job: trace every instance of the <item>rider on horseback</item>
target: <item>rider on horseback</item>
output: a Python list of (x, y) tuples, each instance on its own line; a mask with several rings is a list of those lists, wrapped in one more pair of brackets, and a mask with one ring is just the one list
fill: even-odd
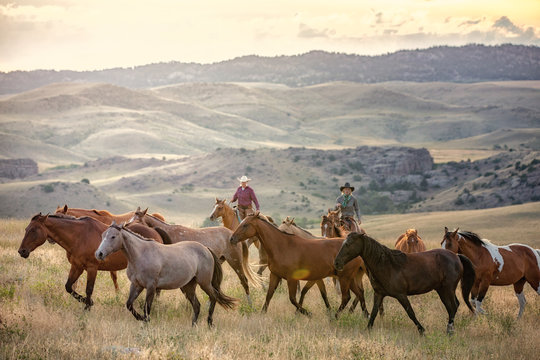
[[(339, 188), (342, 193), (336, 200), (336, 205), (334, 210), (341, 209), (341, 219), (344, 223), (345, 227), (347, 227), (349, 231), (354, 231), (359, 232), (360, 228), (359, 224), (361, 223), (359, 207), (357, 199), (352, 194), (355, 188), (349, 184), (351, 183), (347, 182)], [(358, 219), (358, 223), (354, 217), (355, 213)]]

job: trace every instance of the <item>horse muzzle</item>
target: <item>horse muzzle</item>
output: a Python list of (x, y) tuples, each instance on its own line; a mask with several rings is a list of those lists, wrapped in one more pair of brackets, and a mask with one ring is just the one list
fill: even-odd
[(236, 245), (239, 241), (238, 237), (234, 235), (233, 234), (230, 238), (230, 242), (232, 245)]
[(103, 261), (105, 258), (105, 254), (104, 256), (103, 252), (98, 250), (98, 251), (95, 252), (95, 256), (97, 260)]
[(18, 252), (20, 256), (24, 258), (28, 258), (30, 253), (27, 249), (19, 249)]
[(336, 271), (342, 271), (344, 267), (344, 264), (340, 262), (336, 262), (335, 260), (334, 265), (334, 269), (335, 267)]

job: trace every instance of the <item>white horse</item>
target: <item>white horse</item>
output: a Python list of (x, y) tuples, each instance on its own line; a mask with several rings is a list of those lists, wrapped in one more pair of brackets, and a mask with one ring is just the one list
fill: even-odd
[[(95, 257), (99, 260), (103, 260), (110, 254), (121, 249), (125, 254), (128, 260), (127, 275), (131, 282), (130, 293), (126, 305), (137, 320), (149, 321), (149, 316), (156, 289), (173, 289), (180, 288), (193, 307), (192, 325), (196, 324), (201, 306), (195, 292), (197, 283), (209, 297), (210, 301), (209, 312), (207, 321), (209, 326), (212, 326), (212, 318), (216, 302), (225, 308), (233, 308), (237, 300), (223, 294), (220, 289), (223, 276), (220, 262), (211, 250), (197, 242), (188, 241), (169, 245), (160, 244), (145, 238), (114, 222), (110, 226), (102, 235), (102, 241), (95, 253)], [(133, 308), (133, 303), (143, 289), (146, 289), (146, 298), (143, 317)]]

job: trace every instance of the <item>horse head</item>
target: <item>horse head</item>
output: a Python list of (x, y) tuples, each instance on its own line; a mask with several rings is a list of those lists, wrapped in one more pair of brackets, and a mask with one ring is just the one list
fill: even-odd
[(459, 236), (458, 232), (459, 228), (456, 229), (452, 232), (448, 231), (448, 227), (445, 227), (445, 233), (441, 242), (442, 249), (443, 248), (449, 250), (453, 252), (457, 253), (459, 248)]
[(214, 221), (221, 217), (225, 214), (225, 207), (227, 206), (226, 201), (225, 199), (221, 200), (216, 197), (215, 199), (216, 201), (212, 212), (209, 216), (210, 220)]
[(140, 207), (138, 207), (133, 216), (128, 222), (128, 224), (133, 223), (141, 223), (147, 225), (145, 221), (145, 217), (147, 213), (148, 209), (147, 207), (143, 212)]
[(256, 236), (257, 230), (253, 224), (257, 219), (261, 219), (267, 221), (263, 215), (258, 210), (253, 214), (247, 215), (238, 226), (231, 236), (230, 239), (231, 244), (236, 245), (238, 242), (243, 241), (249, 238)]
[(353, 232), (347, 235), (347, 238), (343, 242), (341, 247), (334, 261), (334, 266), (336, 270), (341, 271), (348, 262), (357, 257), (363, 248), (365, 234), (362, 234)]
[(102, 240), (98, 248), (95, 252), (95, 256), (97, 260), (103, 261), (108, 255), (121, 249), (123, 244), (121, 231), (125, 228), (125, 224), (119, 225), (113, 220), (112, 224), (102, 234)]
[(25, 230), (25, 234), (22, 241), (18, 251), (21, 257), (28, 258), (31, 252), (44, 243), (48, 238), (48, 232), (44, 224), (47, 219), (49, 215), (48, 214), (44, 216), (40, 213), (34, 216)]

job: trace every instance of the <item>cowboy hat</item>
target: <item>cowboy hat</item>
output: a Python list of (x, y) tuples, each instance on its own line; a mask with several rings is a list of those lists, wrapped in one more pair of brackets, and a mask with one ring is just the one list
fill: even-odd
[(340, 187), (340, 191), (343, 191), (344, 188), (350, 188), (352, 193), (355, 189), (353, 186), (351, 186), (349, 182), (347, 182), (342, 186)]
[(251, 180), (251, 179), (244, 175), (240, 178), (238, 178), (238, 181), (243, 182), (247, 182)]

